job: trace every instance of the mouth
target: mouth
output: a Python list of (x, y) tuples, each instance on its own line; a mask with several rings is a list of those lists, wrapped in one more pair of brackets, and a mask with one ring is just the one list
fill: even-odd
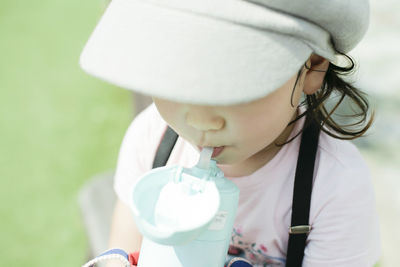
[[(213, 151), (212, 158), (214, 158), (221, 154), (223, 151), (225, 147), (226, 146), (220, 146), (218, 147), (213, 147)], [(199, 150), (201, 151), (203, 148), (204, 147), (198, 146)]]

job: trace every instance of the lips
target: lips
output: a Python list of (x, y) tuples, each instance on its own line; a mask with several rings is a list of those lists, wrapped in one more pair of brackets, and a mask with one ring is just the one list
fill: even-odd
[(214, 148), (213, 152), (212, 157), (216, 157), (221, 154), (225, 147), (223, 146), (219, 147), (214, 147)]

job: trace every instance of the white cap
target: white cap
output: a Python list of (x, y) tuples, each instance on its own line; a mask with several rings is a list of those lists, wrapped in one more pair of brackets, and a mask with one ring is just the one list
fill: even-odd
[(88, 73), (119, 86), (145, 94), (175, 101), (198, 104), (225, 105), (247, 102), (263, 97), (282, 85), (298, 71), (312, 53), (317, 53), (335, 64), (336, 58), (335, 49), (343, 53), (348, 52), (360, 41), (367, 29), (369, 14), (369, 5), (367, 0), (240, 0), (113, 0), (100, 20), (81, 54), (80, 65)]

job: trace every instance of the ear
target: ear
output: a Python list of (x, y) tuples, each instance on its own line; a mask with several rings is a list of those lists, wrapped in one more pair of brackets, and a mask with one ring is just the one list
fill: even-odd
[(318, 55), (314, 54), (313, 53), (307, 61), (306, 64), (308, 67), (308, 69), (305, 69), (306, 72), (304, 80), (304, 85), (303, 89), (304, 93), (310, 95), (314, 93), (323, 86), (322, 85), (322, 84), (326, 74), (326, 72), (329, 66), (329, 61), (326, 59)]

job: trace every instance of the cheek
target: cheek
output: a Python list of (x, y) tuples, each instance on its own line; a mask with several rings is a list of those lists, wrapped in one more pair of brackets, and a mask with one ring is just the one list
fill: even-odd
[(269, 115), (262, 116), (254, 116), (250, 118), (243, 120), (238, 123), (238, 127), (237, 131), (240, 139), (252, 146), (256, 145), (260, 146), (264, 146), (273, 141), (279, 134), (282, 129), (282, 121), (276, 119)]
[(269, 98), (275, 101), (265, 101), (259, 105), (249, 108), (245, 111), (243, 111), (235, 116), (235, 130), (237, 134), (238, 141), (249, 146), (256, 149), (265, 147), (272, 143), (284, 131), (291, 119), (294, 109), (290, 108), (290, 103), (283, 102), (282, 98), (278, 99), (271, 98)]
[(181, 106), (180, 104), (169, 101), (161, 100), (157, 99), (153, 99), (157, 109), (161, 116), (172, 128), (176, 128), (179, 124), (180, 119), (180, 115)]
[(232, 117), (233, 120), (239, 134), (244, 137), (249, 136), (257, 136), (257, 135), (265, 132), (268, 127), (269, 129), (271, 122), (271, 115), (274, 111), (267, 102), (263, 105), (259, 103), (252, 105), (248, 105), (238, 110), (236, 110)]

